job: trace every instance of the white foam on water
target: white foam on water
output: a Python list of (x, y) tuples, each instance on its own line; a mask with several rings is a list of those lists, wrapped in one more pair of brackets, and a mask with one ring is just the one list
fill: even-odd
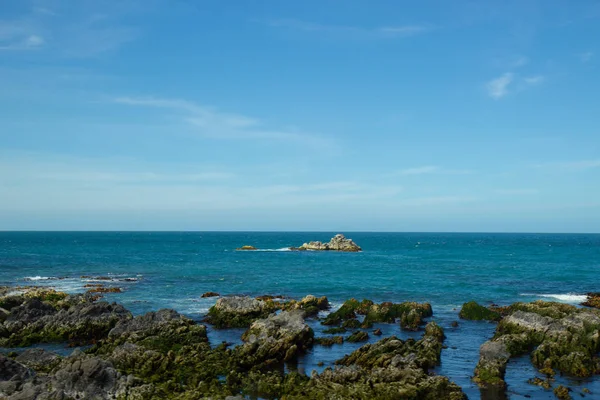
[(23, 280), (28, 281), (36, 281), (51, 280), (58, 279), (54, 277), (37, 276), (33, 276), (31, 277), (24, 277)]
[(583, 302), (587, 300), (587, 295), (575, 294), (576, 293), (558, 294), (540, 294), (526, 293), (522, 293), (521, 296), (527, 296), (536, 297), (549, 298), (561, 301), (567, 303), (579, 303)]
[(290, 248), (286, 247), (282, 248), (274, 249), (260, 249), (252, 250), (250, 251), (259, 252), (287, 252), (292, 251)]

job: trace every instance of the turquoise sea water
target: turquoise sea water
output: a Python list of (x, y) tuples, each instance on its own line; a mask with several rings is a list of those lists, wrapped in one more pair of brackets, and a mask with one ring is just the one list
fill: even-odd
[[(201, 319), (216, 298), (200, 299), (202, 293), (213, 290), (221, 294), (278, 295), (300, 298), (307, 294), (326, 295), (335, 306), (352, 297), (384, 301), (429, 301), (433, 306), (434, 318), (446, 328), (448, 339), (439, 373), (447, 375), (461, 385), (471, 398), (479, 398), (480, 394), (469, 378), (477, 361), (479, 346), (493, 334), (494, 324), (462, 321), (458, 328), (450, 329), (450, 322), (457, 319), (458, 308), (466, 301), (503, 304), (541, 299), (580, 303), (587, 292), (600, 291), (600, 235), (548, 234), (344, 233), (364, 249), (360, 253), (288, 252), (283, 249), (312, 240), (328, 241), (336, 232), (255, 233), (193, 232), (178, 233), (152, 232), (0, 232), (0, 285), (46, 285), (70, 292), (84, 292), (83, 286), (102, 276), (102, 282), (124, 289), (123, 293), (106, 296), (110, 300), (118, 301), (136, 313), (167, 307), (175, 309), (193, 318)], [(554, 398), (551, 393), (524, 383), (536, 373), (526, 358), (512, 361), (506, 375), (511, 398)], [(342, 345), (329, 349), (317, 348), (302, 360), (299, 367), (310, 372), (320, 360), (328, 364), (359, 345)], [(600, 396), (600, 385), (597, 379), (576, 383), (564, 378), (574, 388), (587, 387)], [(211, 332), (211, 340), (236, 339), (239, 332)], [(234, 252), (234, 248), (249, 244), (264, 250), (255, 252)], [(394, 325), (382, 326), (385, 333), (409, 336)]]

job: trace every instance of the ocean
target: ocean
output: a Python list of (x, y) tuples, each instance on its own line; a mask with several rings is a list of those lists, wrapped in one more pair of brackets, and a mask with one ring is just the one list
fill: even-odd
[[(225, 295), (281, 295), (299, 299), (308, 294), (327, 296), (335, 308), (351, 298), (398, 302), (407, 301), (431, 302), (434, 314), (433, 318), (446, 330), (448, 348), (443, 351), (442, 364), (435, 372), (448, 376), (463, 388), (471, 400), (480, 398), (480, 391), (469, 379), (478, 360), (479, 346), (493, 335), (495, 325), (487, 322), (462, 321), (457, 318), (462, 303), (473, 300), (485, 305), (492, 303), (501, 305), (539, 299), (577, 304), (583, 301), (587, 292), (600, 291), (600, 234), (377, 233), (342, 232), (363, 248), (362, 253), (294, 252), (285, 249), (313, 240), (328, 241), (336, 232), (0, 232), (0, 285), (44, 285), (68, 292), (83, 292), (85, 284), (100, 283), (121, 288), (124, 292), (106, 295), (107, 300), (119, 302), (136, 314), (163, 308), (171, 308), (200, 321), (217, 298), (200, 298), (204, 292), (213, 291)], [(509, 398), (554, 399), (553, 393), (525, 382), (538, 374), (525, 357), (510, 361), (506, 376)], [(346, 344), (329, 348), (317, 347), (300, 360), (298, 367), (305, 372), (319, 371), (362, 344)], [(585, 387), (600, 396), (600, 379), (576, 380), (562, 376), (557, 381), (571, 386), (576, 393)], [(224, 331), (210, 330), (209, 336), (215, 344), (225, 340), (239, 342), (240, 330)], [(394, 334), (402, 338), (417, 337), (422, 333), (401, 332), (398, 325), (380, 325), (385, 335)], [(251, 245), (263, 250), (248, 252), (234, 251), (243, 245)], [(310, 322), (317, 334), (324, 329), (316, 322)], [(460, 321), (457, 329), (450, 326), (451, 321)]]

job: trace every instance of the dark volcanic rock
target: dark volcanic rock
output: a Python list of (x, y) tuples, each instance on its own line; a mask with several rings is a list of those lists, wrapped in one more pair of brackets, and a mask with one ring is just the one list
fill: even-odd
[(14, 360), (36, 371), (48, 372), (58, 365), (61, 361), (61, 357), (58, 354), (38, 348), (31, 349), (27, 349), (16, 357)]

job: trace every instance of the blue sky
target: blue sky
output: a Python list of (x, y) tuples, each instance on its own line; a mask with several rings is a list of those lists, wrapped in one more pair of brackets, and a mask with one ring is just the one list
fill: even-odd
[(600, 3), (591, 0), (387, 1), (202, 1), (2, 0), (0, 10), (0, 229), (97, 230), (245, 230), (599, 232), (600, 216)]

